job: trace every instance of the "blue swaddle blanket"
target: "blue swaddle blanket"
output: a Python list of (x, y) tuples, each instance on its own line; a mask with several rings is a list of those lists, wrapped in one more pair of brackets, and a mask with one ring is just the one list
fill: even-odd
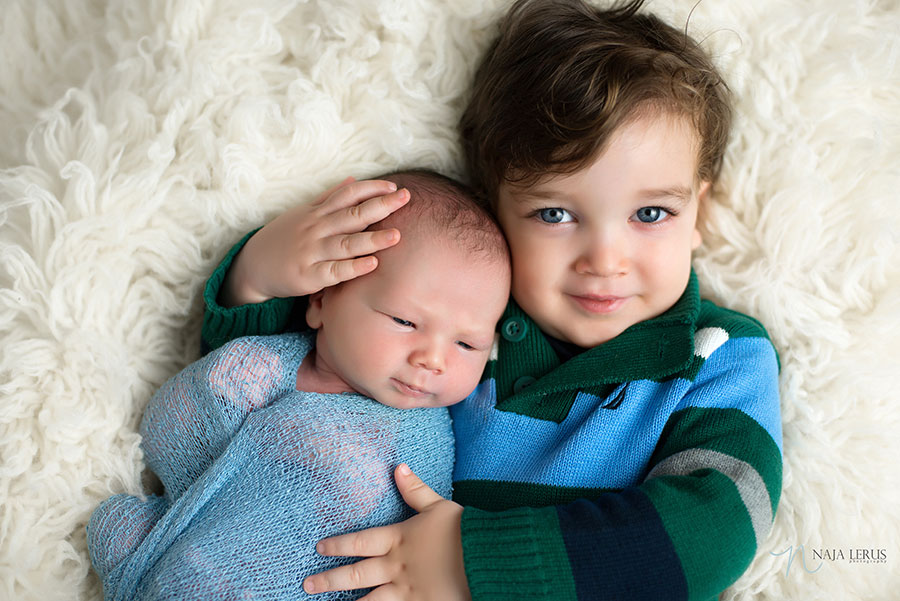
[[(101, 503), (88, 524), (89, 551), (107, 600), (207, 599), (311, 599), (300, 586), (305, 576), (354, 560), (322, 557), (315, 552), (315, 543), (324, 537), (397, 522), (412, 515), (393, 485), (392, 469), (404, 461), (441, 496), (450, 497), (454, 447), (450, 420), (446, 409), (394, 409), (358, 394), (329, 394), (298, 392), (295, 387), (297, 368), (312, 347), (314, 333), (237, 339), (194, 363), (167, 382), (150, 401), (140, 425), (145, 461), (165, 485), (165, 496), (145, 499), (120, 494)], [(356, 599), (366, 591), (317, 594), (314, 599)]]

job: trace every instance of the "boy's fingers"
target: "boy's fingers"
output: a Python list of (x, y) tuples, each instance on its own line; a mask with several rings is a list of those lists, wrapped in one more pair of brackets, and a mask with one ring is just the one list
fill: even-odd
[(411, 471), (406, 464), (401, 464), (395, 471), (395, 479), (399, 492), (407, 504), (417, 512), (421, 512), (431, 505), (444, 499), (434, 491)]
[(354, 557), (371, 557), (382, 556), (388, 553), (396, 541), (396, 524), (373, 528), (320, 540), (315, 547), (318, 554), (325, 556)]
[(407, 203), (410, 197), (409, 190), (402, 189), (395, 192), (379, 196), (371, 197), (357, 204), (353, 204), (328, 215), (327, 222), (323, 223), (327, 234), (350, 233), (360, 232), (370, 225), (383, 219)]
[(316, 268), (321, 272), (318, 280), (323, 288), (359, 277), (372, 271), (378, 266), (378, 259), (373, 256), (364, 256), (355, 258), (336, 261), (330, 261), (319, 263)]
[(314, 204), (321, 204), (325, 202), (332, 194), (341, 188), (352, 183), (357, 180), (353, 176), (349, 176), (343, 180), (320, 194), (314, 202)]
[(324, 240), (322, 252), (323, 258), (327, 260), (339, 260), (370, 255), (376, 252), (397, 244), (400, 239), (400, 231), (394, 228), (384, 230), (366, 231), (353, 234), (337, 234)]
[(363, 588), (376, 587), (391, 581), (392, 576), (389, 572), (386, 561), (381, 557), (375, 557), (310, 576), (304, 580), (303, 587), (307, 593), (313, 594), (331, 591), (353, 590)]
[(395, 183), (384, 180), (364, 180), (355, 181), (345, 185), (339, 185), (332, 193), (325, 197), (322, 206), (323, 213), (327, 214), (356, 205), (367, 199), (389, 195), (398, 190)]

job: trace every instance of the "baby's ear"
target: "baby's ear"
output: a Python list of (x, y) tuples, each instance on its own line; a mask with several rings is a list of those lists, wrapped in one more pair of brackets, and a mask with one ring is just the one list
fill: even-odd
[(322, 325), (322, 314), (324, 290), (309, 295), (308, 300), (308, 307), (306, 313), (306, 317), (307, 325), (312, 329), (319, 329)]

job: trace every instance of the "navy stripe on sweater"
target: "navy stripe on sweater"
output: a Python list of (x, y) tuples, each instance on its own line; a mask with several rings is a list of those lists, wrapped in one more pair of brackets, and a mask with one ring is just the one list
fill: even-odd
[[(561, 531), (568, 555), (580, 559), (571, 563), (578, 599), (655, 599), (678, 600), (687, 599), (688, 591), (684, 573), (675, 550), (654, 507), (645, 494), (633, 487), (616, 494), (604, 494), (593, 502), (582, 500), (557, 508)], [(651, 572), (645, 568), (649, 565), (655, 566)], [(645, 557), (652, 552), (653, 558)]]

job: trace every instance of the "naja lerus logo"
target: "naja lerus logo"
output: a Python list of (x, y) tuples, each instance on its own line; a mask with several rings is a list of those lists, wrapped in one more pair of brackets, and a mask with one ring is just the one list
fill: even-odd
[(786, 556), (787, 563), (785, 569), (785, 577), (789, 575), (791, 568), (796, 558), (801, 568), (807, 573), (812, 574), (818, 572), (826, 563), (841, 562), (847, 562), (851, 564), (886, 564), (888, 556), (885, 548), (859, 548), (855, 547), (839, 548), (820, 547), (808, 549), (801, 543), (796, 548), (792, 545), (780, 552), (769, 552), (774, 556)]

